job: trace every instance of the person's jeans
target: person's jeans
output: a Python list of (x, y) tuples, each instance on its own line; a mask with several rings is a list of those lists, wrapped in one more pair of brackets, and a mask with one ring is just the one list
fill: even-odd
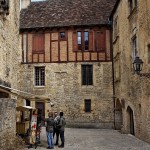
[(53, 148), (54, 147), (53, 136), (53, 132), (46, 132), (47, 134), (47, 143), (49, 148)]
[(61, 146), (64, 146), (65, 139), (64, 136), (64, 131), (60, 131), (60, 136), (61, 142)]

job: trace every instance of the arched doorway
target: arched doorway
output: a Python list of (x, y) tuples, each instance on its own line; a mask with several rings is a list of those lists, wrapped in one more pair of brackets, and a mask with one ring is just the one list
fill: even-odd
[(116, 100), (115, 109), (115, 129), (120, 130), (121, 130), (122, 125), (123, 121), (122, 108), (121, 104), (119, 100), (119, 99)]
[(130, 134), (135, 135), (134, 128), (134, 115), (133, 111), (129, 105), (127, 108), (127, 127)]

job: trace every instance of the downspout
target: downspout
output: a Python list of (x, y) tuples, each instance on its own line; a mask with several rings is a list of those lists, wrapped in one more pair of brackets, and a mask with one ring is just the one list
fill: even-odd
[(115, 89), (114, 74), (114, 61), (113, 56), (114, 58), (113, 51), (113, 39), (112, 41), (113, 37), (112, 39), (113, 35), (113, 20), (111, 16), (110, 21), (110, 28), (111, 26), (110, 35), (110, 46), (111, 54), (112, 68), (112, 77), (113, 91), (113, 98), (112, 96), (113, 100), (113, 107), (114, 111), (113, 109), (114, 119), (114, 129), (116, 129), (116, 122), (115, 107)]

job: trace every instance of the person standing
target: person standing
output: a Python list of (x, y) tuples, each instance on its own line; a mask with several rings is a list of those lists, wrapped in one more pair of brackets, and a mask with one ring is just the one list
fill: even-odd
[(56, 111), (54, 114), (54, 125), (53, 138), (55, 137), (55, 133), (56, 135), (56, 143), (53, 145), (58, 145), (59, 139), (59, 130), (57, 124), (58, 126), (60, 119), (60, 115), (59, 117)]
[(63, 148), (64, 146), (65, 139), (64, 134), (66, 122), (64, 116), (63, 117), (63, 112), (60, 112), (60, 120), (58, 125), (60, 136), (61, 141), (61, 145), (57, 146), (60, 148)]
[(47, 124), (46, 128), (47, 142), (48, 146), (47, 149), (54, 149), (54, 145), (53, 134), (53, 128), (54, 124), (53, 113), (51, 112), (48, 113), (49, 118), (44, 119), (45, 122), (46, 120)]

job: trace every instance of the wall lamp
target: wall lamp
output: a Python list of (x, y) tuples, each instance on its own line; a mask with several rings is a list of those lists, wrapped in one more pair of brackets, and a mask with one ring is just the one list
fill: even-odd
[(135, 73), (140, 76), (144, 76), (148, 78), (150, 78), (150, 73), (140, 73), (140, 71), (142, 71), (143, 66), (143, 62), (141, 58), (140, 60), (140, 58), (136, 56), (134, 61), (133, 64), (133, 68)]

